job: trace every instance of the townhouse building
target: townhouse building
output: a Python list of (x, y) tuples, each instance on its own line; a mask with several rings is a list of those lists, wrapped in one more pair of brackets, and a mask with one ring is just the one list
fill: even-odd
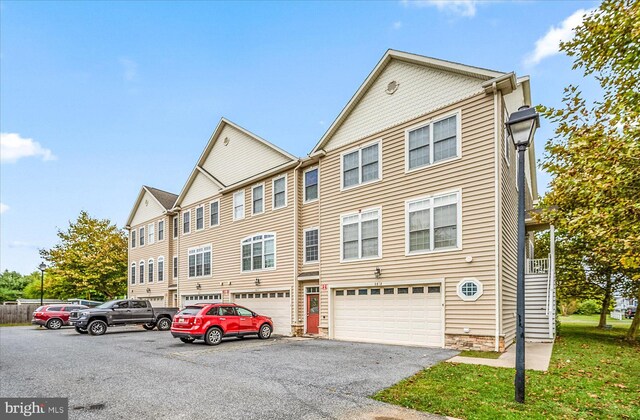
[[(516, 152), (503, 127), (508, 115), (531, 101), (529, 78), (397, 51), (389, 49), (307, 157), (298, 158), (225, 118), (220, 121), (181, 191), (177, 195), (143, 186), (126, 225), (129, 230), (129, 296), (152, 298), (155, 305), (183, 306), (198, 302), (233, 302), (274, 318), (275, 333), (290, 335), (310, 334), (340, 340), (504, 351), (515, 338), (515, 311), (517, 218)], [(528, 260), (528, 283), (532, 289), (527, 305), (527, 335), (542, 340), (553, 339), (553, 255), (544, 260)], [(537, 197), (534, 146), (530, 146), (526, 159), (526, 206), (531, 210)], [(529, 234), (528, 259), (533, 257), (533, 242)], [(528, 221), (530, 230), (547, 228)]]

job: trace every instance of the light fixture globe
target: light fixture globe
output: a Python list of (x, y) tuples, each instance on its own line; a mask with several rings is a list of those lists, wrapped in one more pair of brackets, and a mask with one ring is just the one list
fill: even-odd
[(40, 263), (39, 267), (38, 267), (40, 271), (45, 271), (47, 267), (45, 263), (43, 262), (41, 263)]
[(535, 131), (539, 126), (539, 115), (534, 109), (526, 105), (519, 108), (519, 110), (511, 114), (508, 121), (505, 123), (508, 133), (516, 147), (521, 146), (527, 147), (533, 140)]

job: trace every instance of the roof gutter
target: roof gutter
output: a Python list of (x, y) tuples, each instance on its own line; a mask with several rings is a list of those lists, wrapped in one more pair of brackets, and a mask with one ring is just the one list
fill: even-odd
[(276, 167), (261, 173), (254, 176), (240, 181), (234, 184), (229, 185), (219, 191), (222, 194), (237, 190), (239, 188), (243, 187), (252, 183), (260, 179), (268, 177), (278, 173), (284, 171), (288, 170), (297, 166), (301, 160), (297, 159), (292, 161)]

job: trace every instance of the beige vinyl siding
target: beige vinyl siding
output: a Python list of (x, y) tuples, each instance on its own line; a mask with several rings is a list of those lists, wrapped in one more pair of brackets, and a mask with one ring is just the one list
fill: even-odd
[[(472, 335), (495, 335), (495, 310), (494, 187), (494, 134), (493, 97), (480, 94), (434, 113), (415, 119), (331, 152), (321, 160), (321, 196), (320, 227), (322, 248), (321, 261), (321, 283), (328, 283), (334, 286), (348, 286), (349, 282), (366, 283), (392, 281), (445, 280), (444, 291), (446, 295), (446, 334), (464, 334), (463, 328), (469, 328)], [(462, 189), (462, 250), (457, 250), (409, 256), (405, 256), (405, 200)], [(461, 109), (462, 123), (462, 158), (405, 174), (405, 129), (441, 116), (445, 116)], [(340, 263), (340, 214), (381, 206), (383, 258), (344, 263)], [(382, 139), (382, 181), (360, 186), (344, 191), (340, 191), (340, 154), (361, 144)], [(476, 302), (464, 302), (457, 295), (457, 285), (463, 277), (475, 277), (484, 284), (484, 294)], [(321, 291), (321, 311), (320, 326), (328, 326), (327, 291)], [(377, 266), (382, 270), (381, 279), (375, 279), (374, 271)], [(465, 263), (465, 257), (473, 257), (473, 263)]]
[(149, 192), (145, 191), (145, 192), (136, 210), (133, 218), (131, 222), (131, 226), (138, 225), (158, 217), (164, 213), (165, 209), (160, 206), (157, 201)]
[(193, 182), (189, 188), (182, 201), (181, 206), (183, 209), (217, 194), (220, 188), (205, 175), (201, 173), (197, 173)]
[[(136, 230), (136, 240), (137, 244), (136, 248), (131, 249), (131, 242), (129, 239), (129, 249), (127, 279), (127, 296), (142, 298), (153, 296), (160, 296), (164, 297), (166, 302), (168, 286), (171, 280), (171, 265), (173, 242), (172, 235), (168, 229), (170, 217), (166, 216), (161, 216), (145, 222), (131, 227), (131, 230)], [(145, 237), (145, 246), (139, 247), (139, 229), (144, 226), (145, 228), (145, 235), (148, 236), (147, 228), (149, 223), (154, 223), (155, 227), (155, 242), (149, 245)], [(158, 281), (157, 271), (158, 267), (157, 262), (160, 256), (164, 257), (164, 281), (160, 283)], [(154, 281), (150, 285), (148, 282), (148, 262), (151, 257), (154, 261)], [(165, 224), (164, 233), (164, 240), (158, 242), (158, 221), (164, 220)], [(136, 262), (136, 284), (131, 286), (130, 272), (131, 274), (131, 263)], [(144, 284), (140, 285), (139, 261), (145, 260), (144, 279)], [(151, 292), (146, 292), (148, 287)]]
[[(329, 151), (357, 141), (371, 134), (413, 119), (428, 112), (460, 100), (482, 91), (483, 80), (407, 62), (396, 59), (392, 59), (384, 69), (327, 144), (324, 149)], [(398, 89), (391, 95), (386, 92), (387, 86), (390, 81), (396, 81), (399, 85)]]
[[(292, 160), (269, 146), (230, 125), (225, 125), (215, 142), (202, 167), (214, 176), (226, 186), (231, 185), (283, 164)], [(247, 156), (259, 157), (259, 159), (253, 159), (250, 164), (243, 164), (240, 159)], [(229, 140), (225, 146), (225, 139)]]
[[(187, 235), (179, 235), (179, 295), (221, 293), (227, 290), (232, 294), (238, 292), (263, 292), (281, 290), (292, 291), (294, 275), (293, 268), (294, 227), (293, 218), (293, 170), (288, 171), (287, 192), (288, 206), (273, 210), (272, 193), (272, 179), (280, 175), (262, 179), (255, 182), (264, 182), (264, 213), (251, 215), (251, 184), (242, 188), (245, 192), (245, 218), (233, 222), (233, 194), (239, 190), (230, 191), (222, 195), (212, 196), (192, 205), (183, 208), (182, 212), (191, 210), (192, 218), (192, 226), (195, 226), (195, 208), (204, 204), (205, 229), (198, 231), (193, 230)], [(276, 269), (246, 272), (241, 272), (241, 240), (249, 236), (267, 232), (276, 234)], [(212, 275), (207, 277), (188, 278), (188, 249), (197, 246), (212, 244)], [(219, 226), (209, 227), (210, 210), (209, 203), (215, 199), (219, 199)], [(225, 302), (232, 301), (232, 296), (226, 293), (222, 295)], [(260, 278), (260, 286), (255, 285), (255, 278)], [(202, 286), (199, 290), (195, 287), (198, 283)]]

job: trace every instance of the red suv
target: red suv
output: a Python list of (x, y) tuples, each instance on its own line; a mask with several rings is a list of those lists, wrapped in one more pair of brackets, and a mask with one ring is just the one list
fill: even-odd
[(218, 304), (196, 304), (185, 308), (174, 317), (171, 329), (172, 335), (185, 343), (191, 343), (198, 339), (203, 339), (209, 345), (218, 345), (222, 340), (223, 336), (232, 336), (243, 337), (247, 335), (257, 334), (260, 339), (269, 339), (273, 330), (273, 323), (271, 318), (257, 314), (246, 308), (232, 304), (216, 303)]
[(56, 305), (47, 305), (39, 307), (34, 311), (32, 319), (32, 324), (44, 326), (48, 329), (52, 329), (54, 330), (69, 325), (69, 317), (71, 310), (88, 309), (88, 306), (75, 304), (71, 304), (67, 305), (63, 304), (58, 304)]

